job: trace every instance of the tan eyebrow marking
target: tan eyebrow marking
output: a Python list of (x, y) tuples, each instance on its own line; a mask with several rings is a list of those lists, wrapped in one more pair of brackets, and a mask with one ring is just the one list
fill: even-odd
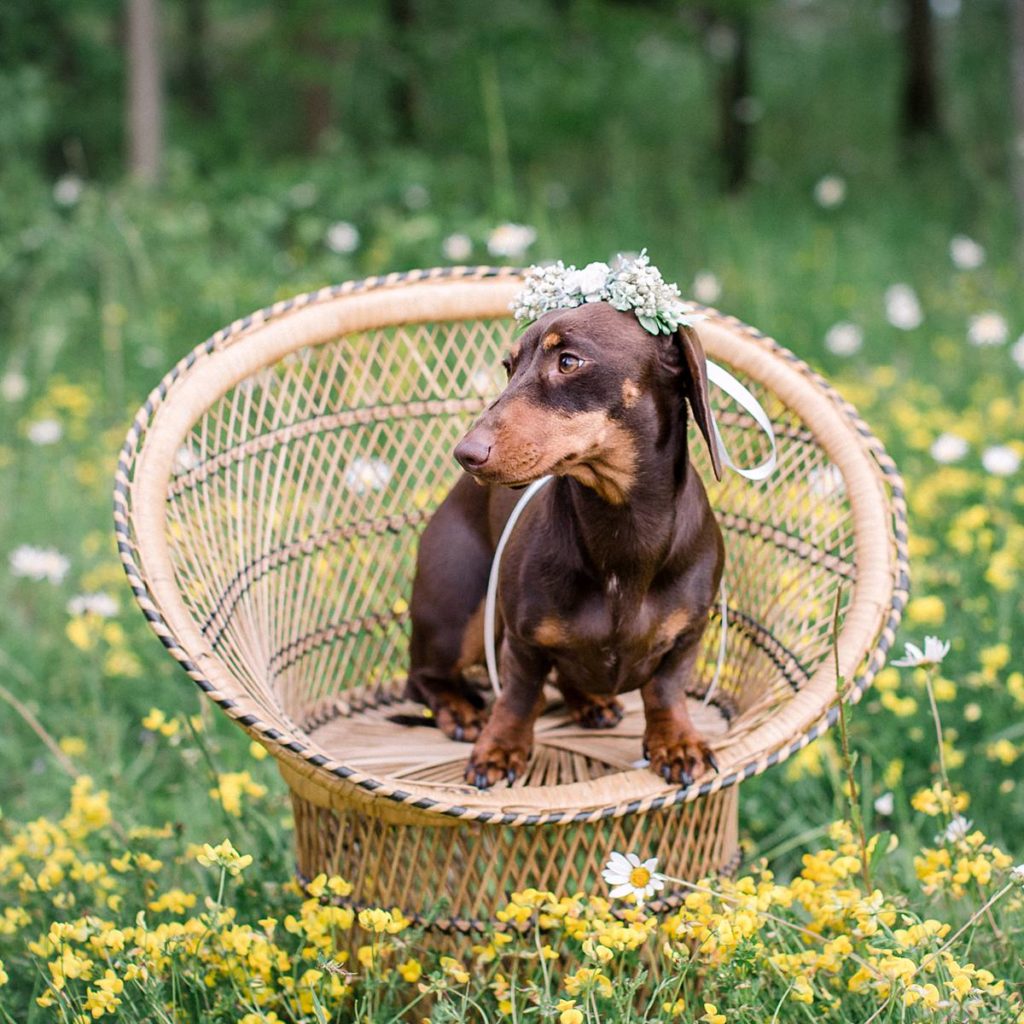
[(561, 337), (557, 332), (549, 332), (542, 340), (542, 347), (545, 351), (549, 351), (561, 343), (563, 339)]
[(622, 392), (623, 403), (626, 408), (631, 408), (639, 398), (640, 390), (636, 382), (630, 379), (626, 379), (623, 383)]

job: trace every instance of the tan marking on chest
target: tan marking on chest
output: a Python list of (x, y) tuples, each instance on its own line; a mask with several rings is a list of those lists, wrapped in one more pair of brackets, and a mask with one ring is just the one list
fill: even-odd
[(560, 335), (556, 332), (549, 332), (542, 340), (542, 347), (544, 351), (549, 351), (561, 343), (562, 339)]
[(568, 642), (568, 634), (565, 624), (555, 616), (548, 616), (541, 620), (534, 632), (534, 640), (543, 647), (556, 647), (564, 645)]
[(636, 381), (627, 378), (623, 383), (622, 390), (622, 397), (624, 406), (628, 409), (632, 407), (640, 397), (640, 389)]
[(672, 641), (689, 626), (692, 621), (692, 615), (688, 610), (681, 608), (670, 613), (661, 624), (658, 629), (658, 638), (662, 641)]

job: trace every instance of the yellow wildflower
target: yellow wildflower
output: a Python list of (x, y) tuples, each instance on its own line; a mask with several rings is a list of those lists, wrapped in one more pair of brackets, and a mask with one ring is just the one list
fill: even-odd
[(446, 975), (451, 978), (459, 984), (466, 984), (470, 981), (470, 976), (461, 963), (452, 957), (442, 956), (439, 962), (441, 967)]
[(409, 983), (416, 983), (422, 975), (422, 964), (417, 960), (413, 959), (409, 959), (397, 966), (397, 969), (402, 978)]
[(249, 771), (219, 773), (218, 778), (218, 786), (210, 789), (209, 794), (214, 800), (219, 800), (226, 811), (236, 817), (240, 817), (242, 812), (242, 796), (247, 795), (258, 799), (266, 795), (268, 789), (261, 784), (255, 782)]
[(214, 847), (208, 844), (204, 844), (201, 852), (196, 856), (196, 860), (202, 865), (208, 867), (218, 866), (226, 869), (231, 875), (236, 876), (253, 862), (253, 855), (242, 855), (234, 848), (229, 839), (225, 838), (218, 846)]
[(177, 719), (169, 719), (162, 710), (153, 707), (150, 711), (142, 720), (141, 724), (149, 731), (158, 732), (168, 738), (179, 732), (180, 724)]

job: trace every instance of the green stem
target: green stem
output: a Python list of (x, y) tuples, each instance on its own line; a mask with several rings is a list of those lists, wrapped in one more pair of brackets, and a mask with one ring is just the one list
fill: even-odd
[(951, 793), (944, 755), (944, 742), (941, 721), (934, 694), (933, 681), (934, 666), (929, 666), (926, 670), (925, 683), (936, 733), (940, 776), (945, 792)]
[(833, 617), (833, 654), (836, 680), (837, 702), (843, 769), (849, 791), (848, 798), (851, 820), (857, 835), (861, 851), (861, 873), (867, 892), (870, 893), (873, 889), (870, 873), (869, 857), (866, 834), (860, 807), (859, 794), (852, 757), (850, 752), (843, 689), (844, 679), (840, 672), (838, 648), (839, 620), (840, 606), (843, 592), (841, 586), (837, 591)]

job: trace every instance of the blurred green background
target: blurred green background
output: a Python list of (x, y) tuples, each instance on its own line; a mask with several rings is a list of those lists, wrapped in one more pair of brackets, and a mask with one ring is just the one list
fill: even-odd
[[(1022, 78), (1024, 15), (1017, 0), (753, 0), (711, 1), (507, 0), (503, 3), (297, 0), (4, 0), (0, 13), (0, 667), (5, 742), (0, 745), (0, 804), (8, 818), (56, 812), (67, 800), (60, 764), (38, 733), (65, 744), (64, 758), (112, 789), (120, 814), (137, 821), (183, 821), (191, 838), (207, 840), (220, 825), (201, 756), (182, 730), (168, 743), (140, 722), (151, 707), (195, 712), (199, 698), (134, 609), (113, 550), (108, 498), (116, 455), (133, 413), (168, 367), (217, 328), (277, 299), (364, 274), (451, 263), (591, 262), (643, 247), (683, 292), (757, 324), (837, 381), (892, 450), (910, 480), (916, 590), (904, 639), (937, 633), (952, 641), (942, 710), (954, 780), (974, 793), (973, 809), (993, 838), (1019, 850), (1024, 836), (1018, 758), (1024, 753), (1021, 590), (1024, 427), (1024, 317), (1014, 183), (1024, 157), (1012, 100), (1015, 53)], [(912, 825), (906, 794), (929, 780), (936, 754), (920, 678), (890, 672), (853, 715), (868, 816), (897, 831)], [(743, 819), (749, 852), (794, 852), (843, 806), (830, 742), (744, 788)], [(203, 707), (221, 771), (247, 760), (245, 738)], [(285, 813), (284, 788), (267, 763), (251, 766)], [(113, 600), (86, 610), (73, 598), (100, 593)]]

